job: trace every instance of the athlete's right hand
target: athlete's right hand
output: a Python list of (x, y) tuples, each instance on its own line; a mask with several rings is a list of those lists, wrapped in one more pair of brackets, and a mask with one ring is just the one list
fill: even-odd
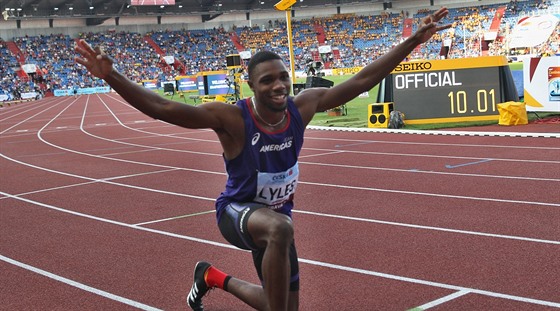
[(99, 78), (104, 79), (113, 71), (113, 61), (107, 54), (103, 52), (98, 45), (94, 50), (84, 39), (80, 39), (75, 47), (75, 51), (83, 57), (75, 57), (75, 61), (80, 64), (86, 67), (86, 68), (90, 73)]

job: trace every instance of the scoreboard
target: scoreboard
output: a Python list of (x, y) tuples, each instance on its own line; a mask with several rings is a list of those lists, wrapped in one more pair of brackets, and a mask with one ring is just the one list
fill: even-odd
[(381, 82), (377, 102), (394, 102), (394, 109), (404, 113), (408, 124), (417, 124), (490, 120), (498, 120), (499, 114), (496, 105), (503, 102), (519, 100), (514, 82), (506, 59), (503, 55), (475, 58), (435, 60), (423, 60), (401, 63)]

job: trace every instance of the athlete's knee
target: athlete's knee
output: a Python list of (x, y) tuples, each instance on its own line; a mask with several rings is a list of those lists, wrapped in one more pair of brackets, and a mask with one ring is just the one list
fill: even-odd
[(293, 242), (294, 236), (294, 229), (290, 217), (264, 208), (262, 208), (254, 212), (250, 217), (248, 226), (251, 237), (258, 247), (265, 247), (273, 245), (288, 249), (286, 248)]
[(269, 243), (278, 243), (288, 245), (292, 243), (294, 236), (294, 230), (292, 221), (287, 217), (279, 217), (273, 220), (270, 225), (269, 230), (269, 236), (268, 234)]

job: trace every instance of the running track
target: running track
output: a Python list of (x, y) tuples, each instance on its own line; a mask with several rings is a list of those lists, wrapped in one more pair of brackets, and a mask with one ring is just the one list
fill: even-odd
[[(301, 310), (523, 310), (551, 310), (560, 308), (560, 126), (544, 125), (494, 129), (508, 132), (533, 130), (541, 134), (513, 133), (460, 132), (446, 131), (418, 135), (407, 132), (376, 131), (308, 130), (300, 162), (301, 173), (294, 215), (301, 274)], [(123, 102), (116, 94), (50, 98), (0, 109), (1, 168), (0, 201), (0, 310), (185, 310), (185, 297), (192, 281), (192, 269), (198, 260), (207, 260), (234, 276), (257, 282), (250, 254), (230, 246), (218, 232), (213, 211), (214, 200), (223, 188), (225, 177), (220, 148), (213, 131), (181, 129), (146, 117)], [(226, 293), (214, 289), (205, 300), (206, 310), (250, 310)]]

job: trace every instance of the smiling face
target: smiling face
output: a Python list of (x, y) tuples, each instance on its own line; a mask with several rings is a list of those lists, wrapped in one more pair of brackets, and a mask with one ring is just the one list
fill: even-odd
[(249, 79), (248, 83), (255, 96), (257, 104), (275, 112), (281, 112), (285, 110), (287, 106), (287, 100), (291, 87), (291, 80), (289, 74), (289, 72), (281, 59), (270, 59), (256, 64), (249, 73)]

